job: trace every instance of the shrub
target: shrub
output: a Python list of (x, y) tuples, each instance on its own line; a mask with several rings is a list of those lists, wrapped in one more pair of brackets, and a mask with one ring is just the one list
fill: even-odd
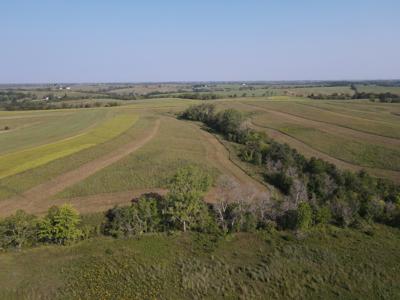
[(305, 230), (309, 229), (312, 225), (313, 214), (312, 209), (308, 203), (304, 202), (303, 202), (301, 203), (300, 203), (297, 209), (297, 213), (296, 228), (300, 230)]
[(144, 233), (155, 232), (161, 230), (162, 218), (162, 214), (160, 206), (160, 198), (154, 197), (151, 193), (150, 195), (143, 195), (139, 198), (134, 200), (131, 206), (123, 207), (115, 207), (107, 211), (106, 216), (106, 221), (103, 227), (103, 231), (106, 235), (110, 235), (119, 238), (123, 237), (128, 238), (134, 237)]
[(330, 208), (327, 206), (318, 207), (315, 213), (315, 220), (317, 224), (327, 224), (331, 222), (332, 216)]
[(37, 220), (35, 216), (28, 214), (22, 210), (18, 210), (15, 214), (6, 218), (0, 222), (0, 248), (15, 248), (19, 249), (26, 246), (30, 246), (36, 243), (37, 239)]
[(39, 223), (39, 229), (38, 236), (40, 241), (49, 243), (62, 244), (66, 244), (72, 241), (79, 239), (82, 235), (82, 231), (78, 227), (80, 221), (80, 217), (78, 212), (70, 205), (66, 204), (60, 207), (54, 206), (50, 208), (47, 214)]

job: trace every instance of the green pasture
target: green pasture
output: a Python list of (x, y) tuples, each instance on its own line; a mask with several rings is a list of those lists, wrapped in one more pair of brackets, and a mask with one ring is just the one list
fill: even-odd
[(123, 240), (101, 237), (88, 240), (69, 246), (43, 246), (39, 248), (0, 254), (0, 298), (5, 299), (237, 299), (265, 299), (266, 295), (271, 299), (397, 299), (400, 294), (400, 255), (398, 250), (400, 246), (399, 230), (377, 225), (367, 233), (360, 230), (329, 228), (317, 228), (300, 236), (287, 232), (242, 233), (219, 238), (203, 234), (146, 235), (138, 239)]

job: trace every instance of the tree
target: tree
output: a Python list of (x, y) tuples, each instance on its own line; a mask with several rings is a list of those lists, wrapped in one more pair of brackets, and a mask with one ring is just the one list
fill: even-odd
[(15, 214), (11, 216), (6, 218), (0, 222), (0, 247), (7, 248), (11, 247), (19, 249), (25, 246), (30, 245), (35, 243), (37, 234), (37, 220), (35, 216), (27, 214), (27, 213), (19, 209)]
[(211, 184), (211, 180), (210, 176), (197, 167), (193, 166), (187, 166), (178, 170), (177, 172), (171, 181), (169, 192), (167, 196), (167, 206), (166, 213), (172, 222), (181, 226), (184, 232), (193, 225), (199, 222), (204, 216), (205, 212), (207, 212), (206, 207), (202, 199), (203, 196), (209, 188)]
[(304, 202), (303, 202), (299, 204), (297, 211), (297, 221), (296, 228), (301, 230), (305, 230), (311, 227), (312, 223), (312, 216), (313, 214), (312, 209), (308, 203)]
[(54, 243), (59, 244), (66, 244), (66, 243), (77, 239), (81, 237), (82, 233), (80, 229), (78, 229), (78, 225), (80, 222), (80, 218), (79, 214), (70, 204), (65, 204), (60, 207), (54, 206), (50, 208), (47, 214), (39, 224), (39, 239), (44, 242)]
[(243, 115), (242, 113), (234, 109), (228, 109), (218, 113), (217, 117), (218, 127), (221, 132), (226, 135), (234, 135), (238, 133), (242, 124), (244, 120)]

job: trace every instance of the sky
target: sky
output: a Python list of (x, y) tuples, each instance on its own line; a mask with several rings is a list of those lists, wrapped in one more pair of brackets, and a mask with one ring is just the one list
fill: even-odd
[(47, 0), (0, 0), (0, 83), (95, 82), (225, 81), (276, 80), (323, 80), (400, 79), (400, 0), (337, 0), (333, 1), (309, 0), (147, 0), (138, 1), (110, 0)]

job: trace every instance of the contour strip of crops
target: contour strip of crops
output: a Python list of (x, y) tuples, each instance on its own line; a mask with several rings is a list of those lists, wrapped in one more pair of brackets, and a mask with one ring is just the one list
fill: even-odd
[(130, 127), (137, 121), (138, 117), (137, 115), (127, 114), (121, 114), (107, 121), (95, 128), (85, 133), (56, 142), (28, 149), (5, 155), (0, 156), (0, 178), (3, 178), (12, 175), (34, 168), (52, 161), (91, 147), (104, 142), (119, 135)]

